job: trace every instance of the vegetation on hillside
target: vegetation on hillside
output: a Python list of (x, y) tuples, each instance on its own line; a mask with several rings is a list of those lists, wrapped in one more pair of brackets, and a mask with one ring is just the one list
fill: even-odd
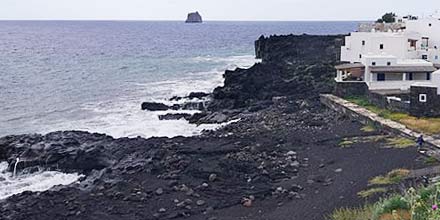
[(384, 14), (381, 18), (380, 18), (375, 22), (379, 23), (394, 23), (396, 20), (396, 14), (392, 12)]
[(358, 208), (346, 208), (335, 210), (329, 217), (330, 220), (374, 220), (436, 220), (440, 219), (440, 211), (438, 206), (440, 202), (440, 184), (437, 183), (428, 187), (421, 188), (417, 190), (413, 188), (411, 188), (401, 195), (395, 195), (382, 199), (377, 203), (365, 205), (364, 207)]

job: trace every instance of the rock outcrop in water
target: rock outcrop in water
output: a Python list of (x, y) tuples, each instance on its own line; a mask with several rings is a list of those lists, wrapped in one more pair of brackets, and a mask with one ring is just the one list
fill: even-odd
[(0, 219), (104, 219), (108, 220), (131, 219), (185, 219), (200, 220), (259, 219), (285, 220), (287, 215), (292, 220), (321, 219), (335, 208), (364, 204), (364, 200), (358, 198), (357, 193), (367, 187), (369, 179), (397, 168), (414, 166), (417, 155), (414, 149), (377, 148), (382, 144), (374, 139), (349, 148), (340, 148), (339, 143), (345, 138), (383, 134), (378, 131), (368, 134), (361, 130), (362, 125), (322, 107), (317, 99), (318, 93), (331, 90), (334, 70), (332, 66), (337, 60), (337, 47), (341, 42), (342, 36), (292, 36), (261, 37), (257, 44), (257, 55), (264, 61), (248, 69), (239, 69), (225, 72), (225, 86), (215, 89), (209, 109), (192, 117), (192, 121), (198, 123), (211, 120), (224, 121), (236, 116), (242, 120), (216, 131), (207, 131), (198, 137), (154, 138), (123, 138), (117, 139), (104, 135), (73, 131), (52, 133), (45, 135), (20, 135), (0, 138), (0, 159), (12, 162), (18, 157), (26, 161), (18, 168), (35, 172), (40, 168), (69, 172), (73, 171), (87, 175), (80, 183), (39, 193), (26, 192), (0, 201)]
[(221, 111), (227, 109), (240, 109), (239, 112), (246, 111), (254, 112), (272, 105), (275, 97), (283, 96), (287, 99), (291, 100), (304, 99), (317, 99), (319, 94), (323, 92), (330, 92), (333, 88), (335, 70), (334, 66), (338, 61), (339, 53), (339, 49), (343, 42), (343, 35), (333, 36), (288, 35), (290, 36), (273, 36), (269, 38), (262, 37), (255, 42), (257, 58), (261, 58), (263, 62), (253, 66), (249, 69), (237, 69), (234, 71), (226, 71), (225, 76), (224, 86), (216, 88), (213, 93), (213, 100), (207, 109), (214, 111)]
[(201, 15), (200, 16), (199, 12), (192, 12), (194, 13), (189, 13), (185, 22), (188, 23), (202, 23), (203, 21)]

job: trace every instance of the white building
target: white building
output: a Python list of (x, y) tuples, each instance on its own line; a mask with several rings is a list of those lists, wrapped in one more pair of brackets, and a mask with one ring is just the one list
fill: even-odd
[(393, 30), (383, 31), (377, 31), (374, 29), (368, 32), (354, 32), (344, 40), (346, 45), (341, 47), (341, 60), (347, 64), (336, 66), (337, 72), (336, 82), (351, 82), (356, 81), (365, 82), (368, 86), (370, 90), (408, 90), (413, 83), (433, 83), (432, 73), (440, 67), (440, 19), (432, 17), (428, 18), (415, 20), (411, 17), (411, 19), (402, 19), (400, 24), (388, 27), (397, 27)]

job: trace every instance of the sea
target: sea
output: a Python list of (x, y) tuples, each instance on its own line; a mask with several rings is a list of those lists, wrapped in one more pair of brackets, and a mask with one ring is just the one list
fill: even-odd
[(159, 121), (158, 115), (165, 112), (156, 112), (142, 111), (140, 107), (143, 101), (156, 101), (168, 103), (168, 99), (174, 96), (184, 96), (194, 91), (208, 92), (223, 84), (223, 76), (224, 70), (250, 67), (256, 62), (253, 42), (262, 35), (301, 34), (346, 34), (357, 29), (358, 22), (209, 22), (199, 24), (186, 24), (180, 21), (0, 21), (0, 136), (31, 133), (45, 133), (61, 130), (81, 130), (108, 134), (116, 138), (122, 137), (185, 136), (197, 135), (204, 129), (210, 129), (210, 126), (194, 126), (183, 120)]

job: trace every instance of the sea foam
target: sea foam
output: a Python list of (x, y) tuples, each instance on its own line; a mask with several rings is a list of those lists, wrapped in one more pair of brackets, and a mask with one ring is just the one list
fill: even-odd
[(79, 180), (83, 176), (76, 173), (68, 174), (55, 171), (45, 171), (37, 172), (30, 174), (18, 174), (15, 178), (11, 172), (7, 172), (8, 164), (7, 162), (0, 162), (0, 200), (7, 198), (13, 195), (21, 193), (26, 191), (39, 192), (45, 191), (50, 189), (55, 186), (60, 185), (68, 185), (73, 183)]
[(145, 83), (133, 83), (130, 94), (125, 96), (117, 97), (113, 100), (99, 103), (87, 103), (81, 107), (86, 116), (82, 119), (72, 120), (61, 120), (52, 124), (43, 126), (45, 133), (60, 130), (80, 130), (99, 133), (104, 133), (112, 136), (116, 138), (125, 137), (135, 137), (139, 136), (144, 138), (157, 137), (192, 136), (198, 135), (204, 130), (209, 130), (218, 129), (226, 124), (194, 125), (183, 119), (179, 120), (159, 120), (158, 116), (170, 113), (186, 113), (193, 114), (200, 111), (191, 110), (145, 111), (140, 109), (141, 102), (146, 101), (161, 102), (169, 105), (176, 104), (180, 104), (189, 100), (170, 101), (169, 99), (174, 96), (185, 96), (192, 92), (211, 92), (215, 87), (223, 85), (223, 74), (226, 69), (234, 69), (238, 67), (247, 68), (260, 61), (251, 56), (211, 57), (197, 57), (192, 60), (195, 63), (206, 62), (210, 63), (214, 62), (225, 63), (224, 67), (220, 67), (207, 71), (188, 73), (184, 74), (180, 79), (168, 80)]

